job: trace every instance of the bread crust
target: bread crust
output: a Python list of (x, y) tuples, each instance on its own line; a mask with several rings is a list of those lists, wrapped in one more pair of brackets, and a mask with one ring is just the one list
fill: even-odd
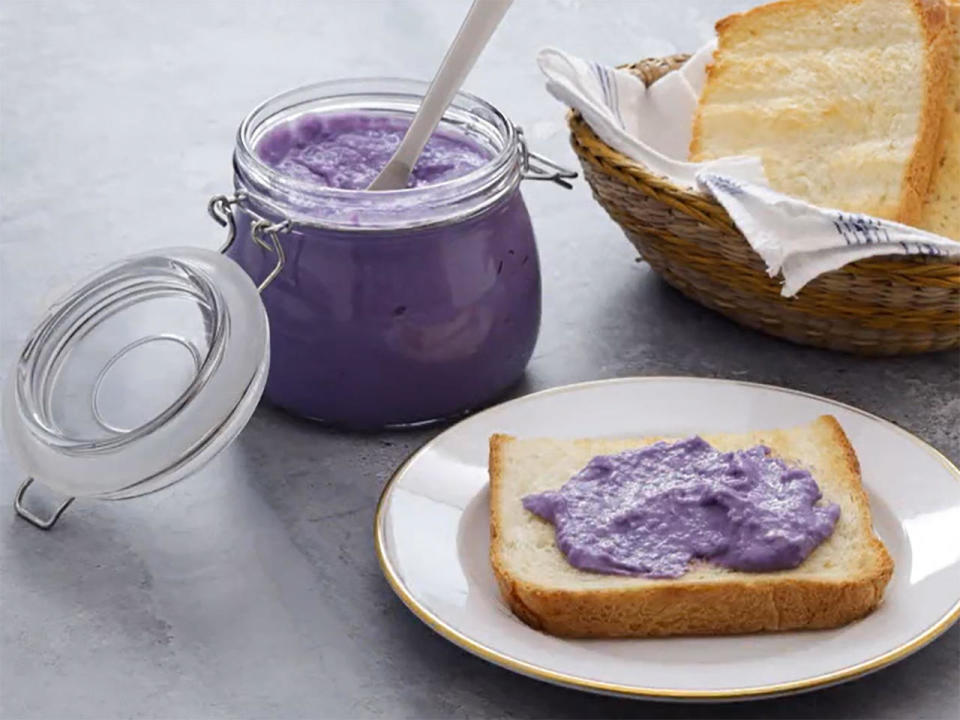
[[(957, 145), (960, 130), (957, 126), (960, 116), (960, 98), (957, 94), (957, 87), (960, 82), (960, 0), (948, 0), (948, 17), (949, 21), (948, 44), (952, 49), (947, 86), (935, 162), (924, 201), (919, 227), (960, 241), (960, 217), (953, 215), (954, 223), (947, 224), (938, 220), (939, 209), (937, 197), (941, 193), (946, 199), (955, 194), (955, 186), (958, 180), (957, 164), (960, 159), (956, 155), (960, 150)], [(954, 156), (947, 157), (953, 151)], [(939, 202), (950, 202), (944, 199)], [(950, 103), (956, 104), (953, 108)]]
[[(922, 216), (924, 202), (938, 157), (941, 120), (946, 108), (947, 85), (953, 61), (950, 45), (951, 31), (945, 0), (910, 0), (927, 40), (928, 49), (923, 79), (924, 97), (913, 153), (905, 168), (896, 212), (891, 219), (908, 224), (915, 224)], [(787, 8), (803, 8), (814, 10), (823, 5), (823, 0), (780, 0), (745, 12), (731, 15), (718, 21), (715, 26), (719, 42), (717, 55), (723, 51), (727, 34), (741, 21), (780, 12)], [(711, 81), (717, 77), (717, 65), (712, 61), (706, 68), (707, 78), (701, 98), (694, 115), (689, 157), (694, 162), (702, 159), (703, 145), (702, 108), (704, 99), (708, 97)], [(856, 4), (863, 0), (834, 0), (839, 4)]]
[(534, 629), (565, 637), (659, 637), (677, 635), (720, 635), (837, 627), (863, 617), (877, 607), (893, 572), (893, 562), (883, 544), (871, 531), (868, 498), (861, 485), (859, 463), (844, 431), (833, 416), (824, 416), (815, 421), (817, 428), (840, 452), (839, 466), (830, 471), (849, 473), (853, 481), (850, 487), (864, 507), (872, 563), (859, 575), (836, 580), (821, 579), (791, 575), (791, 571), (760, 573), (746, 580), (738, 579), (689, 582), (682, 578), (660, 580), (654, 583), (616, 588), (569, 589), (544, 587), (515, 576), (505, 561), (502, 537), (503, 524), (497, 499), (502, 491), (505, 449), (514, 438), (499, 434), (490, 437), (491, 533), (490, 560), (503, 598), (515, 615)]
[(947, 85), (953, 62), (951, 45), (952, 31), (948, 18), (947, 8), (944, 0), (913, 0), (913, 4), (921, 19), (929, 48), (925, 70), (924, 87), (925, 99), (912, 160), (906, 168), (897, 221), (908, 224), (915, 224), (921, 219), (925, 200), (939, 155), (939, 141), (942, 119), (946, 109)]

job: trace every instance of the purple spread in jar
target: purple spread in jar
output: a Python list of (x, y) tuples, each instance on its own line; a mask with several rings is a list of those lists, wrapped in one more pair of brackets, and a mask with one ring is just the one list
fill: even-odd
[[(409, 189), (372, 193), (364, 190), (388, 160), (406, 130), (418, 103), (405, 105), (387, 88), (383, 99), (362, 100), (372, 107), (343, 108), (341, 90), (329, 96), (319, 92), (317, 109), (303, 112), (303, 90), (281, 97), (281, 111), (256, 110), (242, 126), (234, 159), (236, 189), (248, 198), (235, 208), (237, 238), (228, 252), (259, 284), (276, 266), (276, 257), (252, 240), (254, 214), (276, 224), (291, 219), (293, 229), (280, 235), (287, 265), (261, 296), (270, 320), (271, 367), (265, 391), (267, 401), (300, 415), (356, 430), (410, 424), (457, 416), (492, 401), (519, 379), (534, 349), (540, 321), (540, 268), (531, 220), (519, 188), (524, 158), (513, 128), (497, 111), (478, 100), (462, 97), (434, 132), (413, 172)], [(355, 97), (355, 85), (343, 87), (343, 97)], [(410, 87), (397, 80), (405, 98)], [(336, 110), (323, 109), (332, 97)]]
[[(362, 190), (369, 186), (392, 156), (407, 129), (409, 123), (396, 117), (372, 114), (312, 114), (304, 116), (295, 122), (279, 126), (269, 131), (257, 145), (257, 153), (262, 161), (289, 177), (327, 187), (351, 190)], [(491, 152), (464, 136), (437, 129), (429, 139), (410, 176), (408, 187), (432, 185), (462, 176), (482, 166), (491, 159)]]
[(668, 578), (682, 576), (694, 557), (741, 571), (771, 571), (796, 567), (823, 541), (832, 534), (841, 510), (835, 503), (817, 505), (822, 493), (809, 471), (789, 466), (762, 444), (745, 450), (722, 453), (697, 436), (670, 444), (665, 442), (613, 455), (596, 457), (558, 490), (525, 496), (523, 507), (555, 525), (557, 545), (573, 567), (601, 573)]

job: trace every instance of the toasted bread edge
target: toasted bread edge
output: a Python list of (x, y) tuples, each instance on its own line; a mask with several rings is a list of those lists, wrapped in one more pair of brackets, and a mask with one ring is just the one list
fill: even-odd
[(913, 0), (915, 11), (919, 14), (929, 47), (923, 84), (925, 95), (912, 161), (906, 167), (899, 209), (896, 220), (906, 224), (915, 224), (922, 219), (924, 202), (932, 180), (935, 166), (939, 158), (941, 123), (946, 110), (947, 86), (953, 63), (951, 43), (952, 31), (946, 4), (943, 0)]
[(826, 434), (835, 452), (836, 471), (845, 473), (860, 499), (861, 519), (867, 526), (873, 558), (872, 569), (861, 576), (838, 581), (765, 575), (746, 581), (739, 580), (686, 584), (665, 580), (662, 585), (627, 588), (578, 590), (543, 587), (514, 576), (502, 558), (501, 523), (498, 499), (503, 479), (503, 451), (515, 439), (506, 435), (493, 435), (490, 440), (491, 564), (503, 599), (517, 617), (532, 628), (560, 636), (605, 638), (626, 637), (659, 637), (677, 635), (719, 635), (799, 629), (821, 629), (841, 626), (867, 615), (880, 604), (894, 565), (883, 543), (873, 533), (867, 496), (860, 481), (859, 463), (843, 429), (833, 416), (821, 416), (808, 426)]

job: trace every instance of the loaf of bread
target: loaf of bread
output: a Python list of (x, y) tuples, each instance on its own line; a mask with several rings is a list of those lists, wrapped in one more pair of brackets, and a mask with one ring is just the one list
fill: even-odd
[(739, 572), (697, 560), (686, 574), (673, 580), (586, 572), (571, 566), (555, 544), (554, 527), (524, 508), (521, 499), (526, 495), (559, 488), (594, 456), (643, 446), (664, 438), (559, 440), (555, 439), (521, 439), (495, 434), (490, 441), (491, 562), (504, 599), (515, 614), (530, 626), (552, 634), (575, 637), (626, 637), (740, 633), (835, 627), (864, 616), (878, 606), (893, 569), (892, 559), (873, 531), (868, 499), (862, 487), (857, 458), (837, 420), (826, 415), (805, 426), (746, 434), (704, 436), (714, 447), (727, 451), (766, 443), (776, 455), (809, 467), (825, 498), (840, 505), (841, 513), (833, 534), (795, 569), (773, 572)]
[(718, 47), (708, 73), (693, 123), (690, 158), (696, 162), (732, 155), (759, 155), (772, 188), (816, 204), (913, 224), (919, 221), (938, 151), (938, 139), (945, 106), (946, 85), (952, 58), (945, 0), (784, 0), (725, 18), (717, 23)]
[(948, 83), (945, 112), (942, 118), (939, 159), (935, 166), (931, 183), (918, 226), (929, 231), (960, 241), (960, 0), (952, 0), (949, 9), (952, 31), (953, 67)]

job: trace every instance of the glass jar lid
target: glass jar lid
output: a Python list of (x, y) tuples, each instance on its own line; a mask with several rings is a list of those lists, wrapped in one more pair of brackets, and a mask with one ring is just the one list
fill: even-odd
[(121, 499), (153, 492), (192, 474), (229, 444), (245, 425), (262, 395), (269, 363), (268, 321), (256, 287), (237, 263), (216, 252), (193, 248), (176, 248), (129, 257), (92, 275), (50, 308), (29, 337), (8, 380), (3, 400), (3, 425), (8, 444), (30, 478), (70, 496)]

